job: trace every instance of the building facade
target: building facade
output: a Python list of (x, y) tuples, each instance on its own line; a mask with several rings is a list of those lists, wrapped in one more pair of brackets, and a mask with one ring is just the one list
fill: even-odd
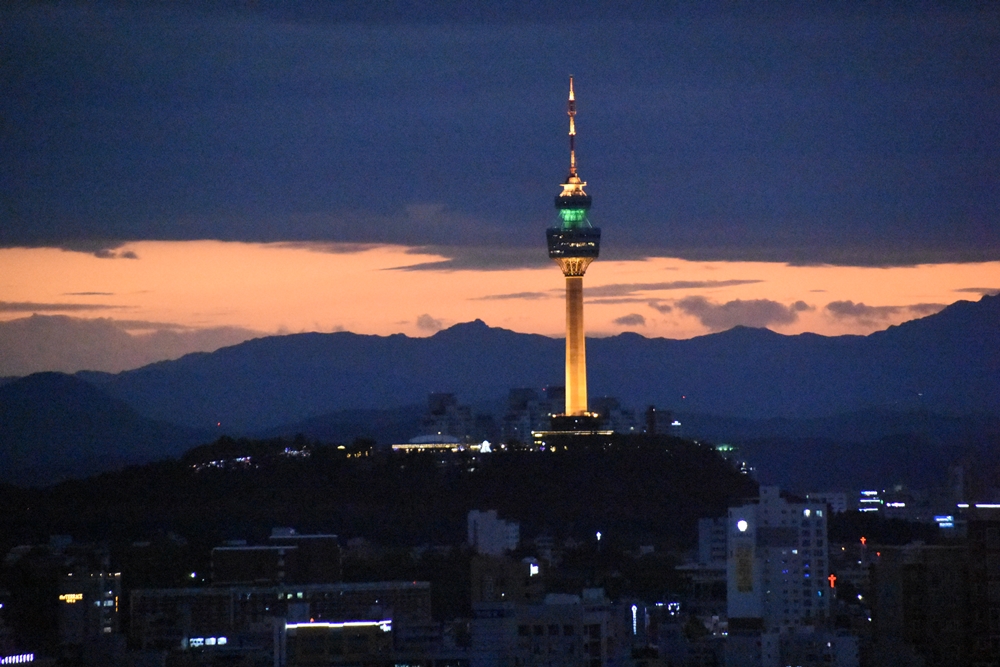
[(746, 627), (780, 631), (823, 623), (829, 614), (831, 588), (828, 579), (827, 511), (826, 504), (813, 502), (795, 503), (783, 500), (777, 487), (761, 486), (759, 501), (730, 509), (728, 514), (727, 603), (730, 627)]
[(376, 582), (368, 583), (265, 586), (238, 586), (173, 589), (137, 589), (131, 595), (129, 635), (130, 645), (143, 650), (211, 650), (216, 652), (273, 653), (276, 628), (288, 623), (317, 622), (340, 622), (359, 619), (376, 620), (389, 619), (397, 626), (426, 624), (432, 622), (430, 584), (426, 582)]
[(520, 529), (518, 523), (503, 520), (498, 518), (496, 510), (471, 510), (467, 517), (467, 534), (468, 544), (479, 554), (483, 555), (500, 556), (509, 551), (517, 548), (519, 543)]
[(587, 589), (580, 595), (548, 595), (542, 604), (478, 604), (473, 606), (472, 639), (469, 655), (470, 667), (609, 667), (630, 664), (632, 648), (629, 610), (624, 605), (611, 603), (600, 589)]

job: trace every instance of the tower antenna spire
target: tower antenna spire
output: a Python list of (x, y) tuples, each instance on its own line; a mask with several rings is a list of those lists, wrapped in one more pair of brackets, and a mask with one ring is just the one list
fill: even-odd
[(569, 174), (570, 178), (578, 177), (576, 164), (575, 147), (575, 138), (576, 134), (575, 123), (576, 110), (575, 97), (573, 85), (573, 76), (570, 74), (569, 81), (568, 112), (569, 122), (570, 167)]

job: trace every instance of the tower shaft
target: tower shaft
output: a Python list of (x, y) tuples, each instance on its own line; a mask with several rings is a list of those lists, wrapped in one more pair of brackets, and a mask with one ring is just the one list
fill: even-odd
[(562, 191), (555, 198), (555, 206), (559, 213), (559, 225), (546, 230), (549, 257), (558, 264), (566, 279), (566, 345), (565, 368), (565, 416), (593, 418), (588, 411), (585, 338), (583, 311), (583, 277), (588, 267), (599, 255), (601, 229), (592, 226), (587, 216), (592, 199), (584, 190), (586, 184), (578, 174), (575, 149), (576, 125), (576, 104), (572, 76), (568, 101), (570, 162), (569, 174), (562, 186)]
[(565, 415), (581, 416), (586, 414), (588, 405), (586, 365), (585, 336), (583, 309), (583, 275), (566, 275), (566, 348), (565, 371)]

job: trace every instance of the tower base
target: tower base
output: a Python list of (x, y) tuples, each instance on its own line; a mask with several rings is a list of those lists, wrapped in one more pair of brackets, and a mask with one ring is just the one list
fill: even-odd
[(551, 431), (555, 432), (588, 433), (595, 433), (601, 431), (602, 421), (597, 413), (585, 413), (581, 415), (571, 414), (553, 415), (551, 419)]
[(582, 415), (552, 415), (550, 430), (532, 431), (533, 446), (537, 449), (542, 450), (548, 448), (556, 449), (570, 447), (601, 445), (609, 444), (614, 431), (602, 429), (602, 421), (597, 414), (588, 412)]

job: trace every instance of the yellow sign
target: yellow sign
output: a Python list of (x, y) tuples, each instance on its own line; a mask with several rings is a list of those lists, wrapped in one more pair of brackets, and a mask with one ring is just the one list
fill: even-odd
[(68, 593), (59, 595), (59, 600), (65, 602), (69, 604), (73, 604), (83, 599), (83, 594), (77, 593)]
[(740, 545), (735, 548), (736, 565), (735, 570), (737, 591), (741, 593), (748, 593), (753, 591), (753, 551), (752, 547), (745, 545)]

